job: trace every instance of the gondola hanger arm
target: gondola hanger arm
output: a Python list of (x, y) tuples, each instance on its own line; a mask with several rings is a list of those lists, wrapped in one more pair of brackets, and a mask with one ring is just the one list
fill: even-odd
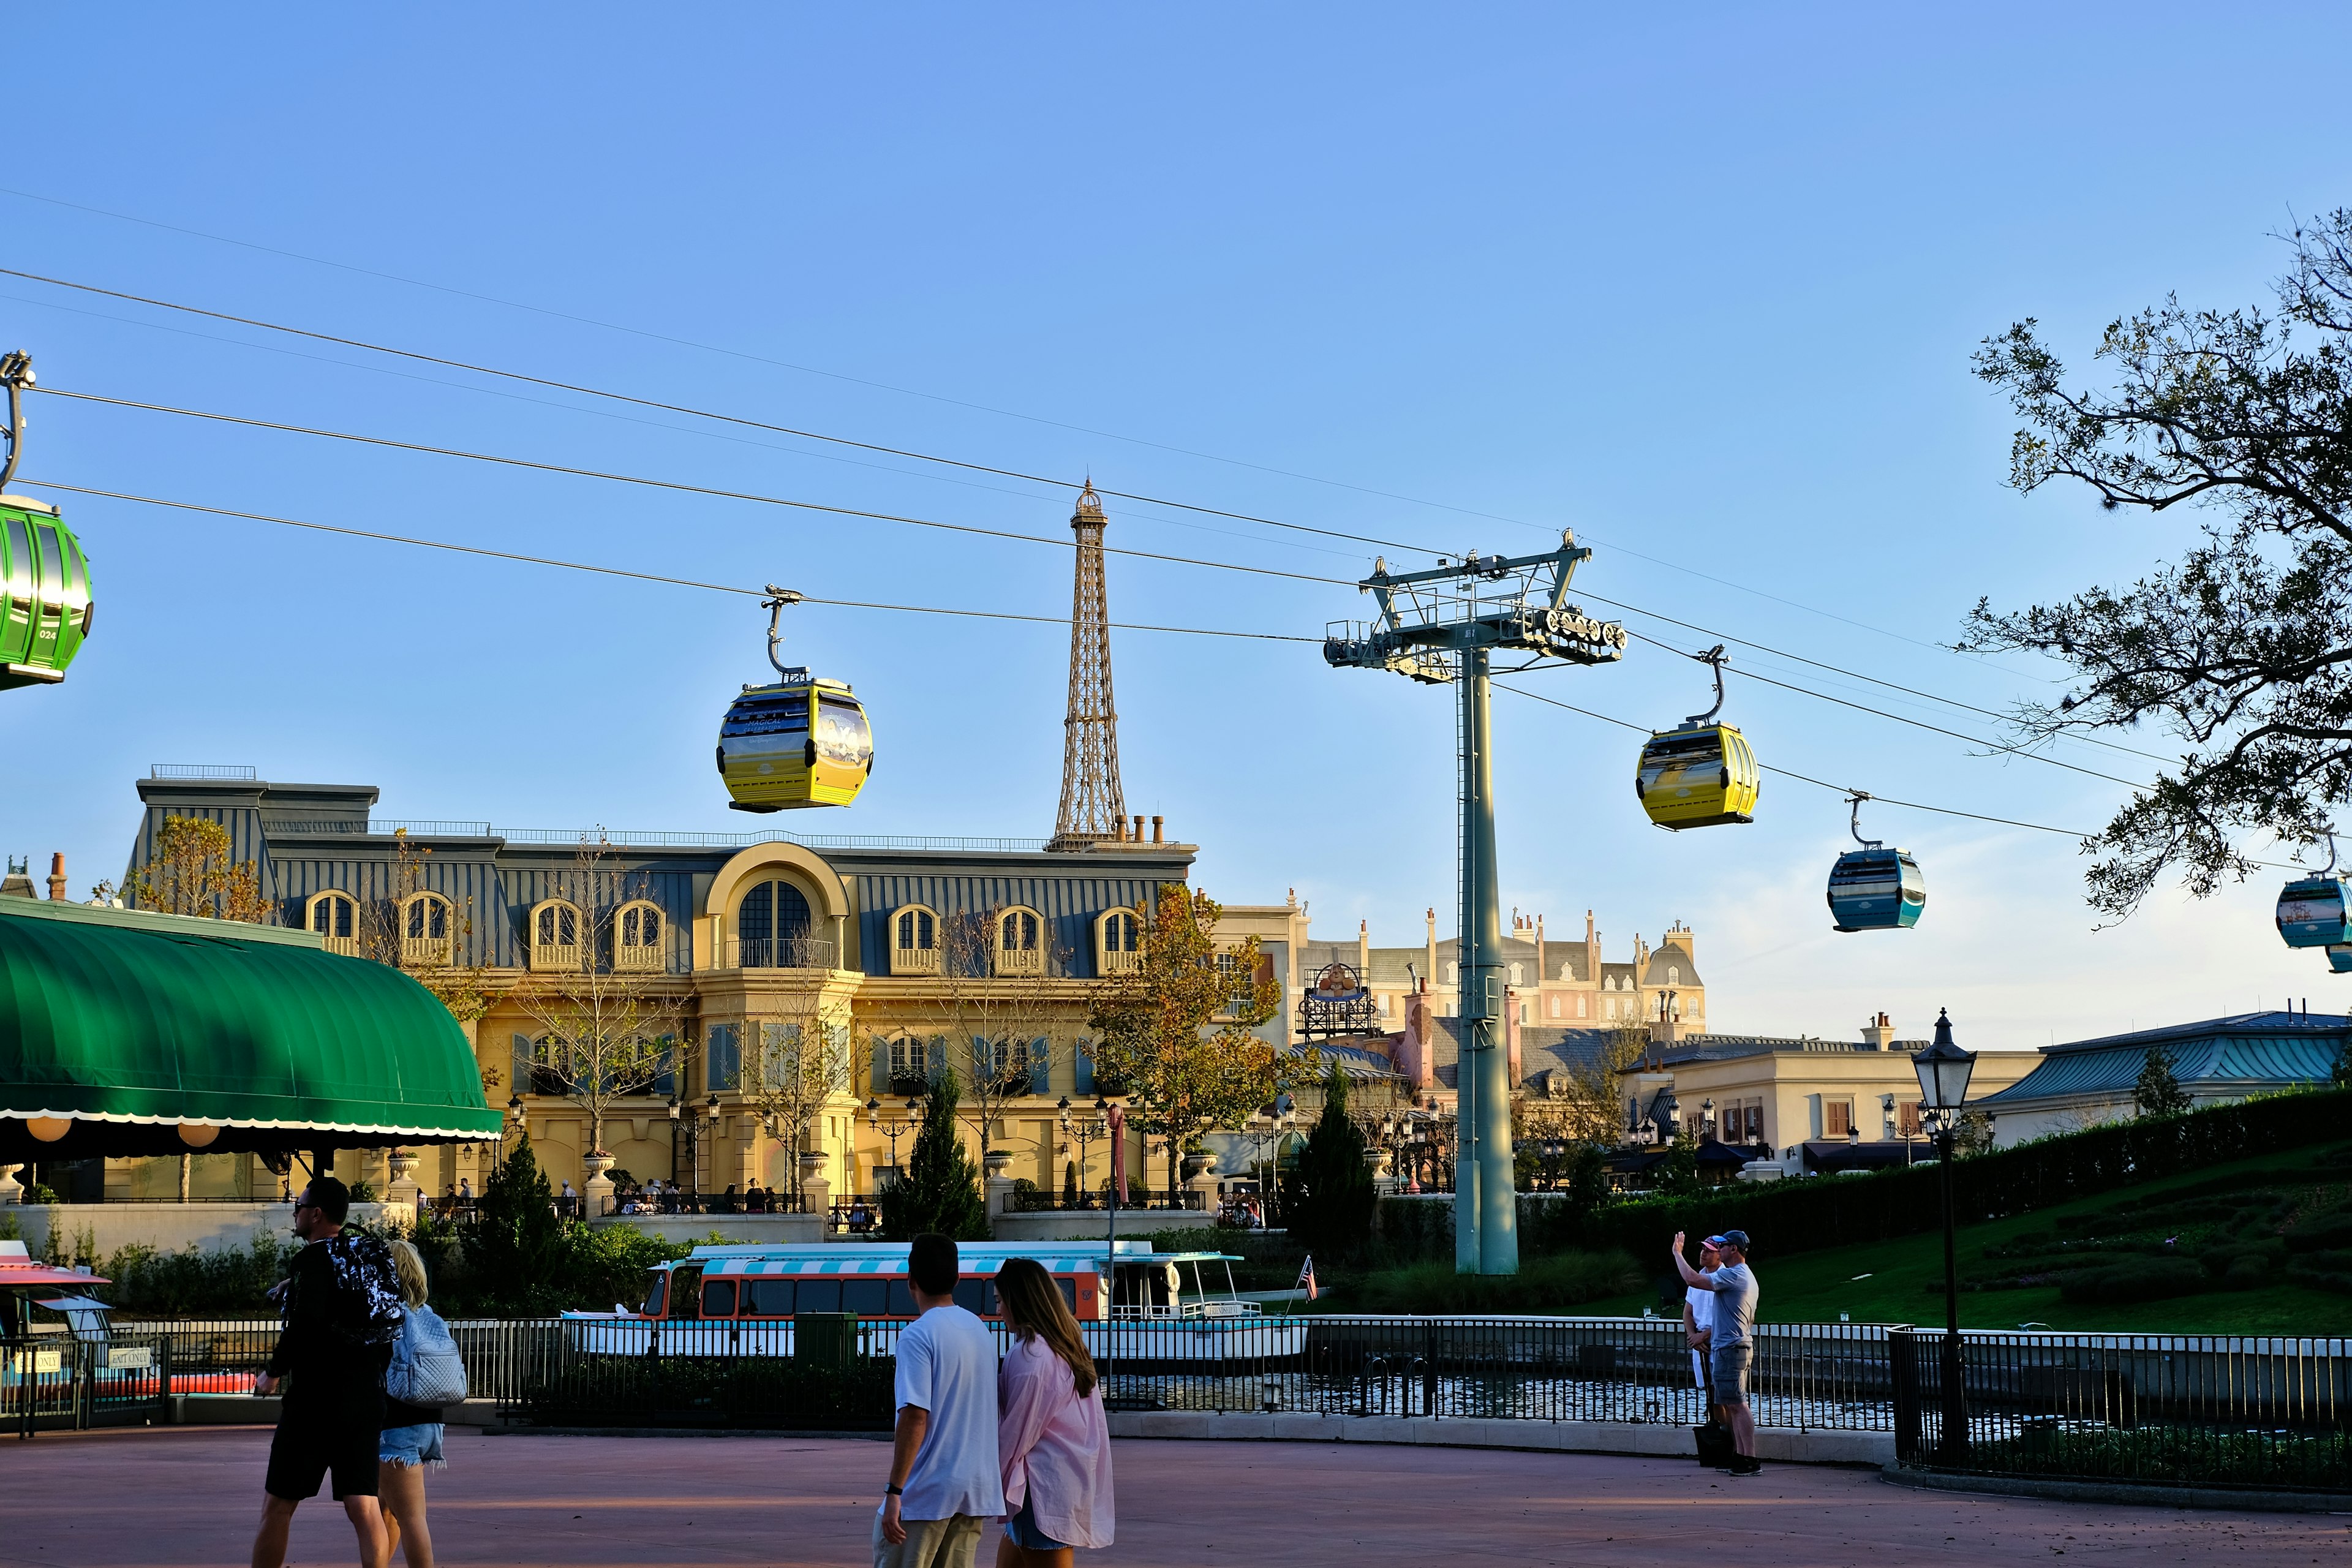
[(1696, 660), (1709, 665), (1713, 672), (1715, 683), (1715, 703), (1706, 713), (1688, 717), (1685, 721), (1689, 727), (1712, 723), (1719, 714), (1725, 701), (1723, 668), (1727, 659), (1725, 645), (1719, 644), (1707, 651), (1688, 656)]
[(801, 593), (771, 584), (766, 586), (766, 596), (761, 603), (771, 611), (771, 623), (768, 635), (768, 657), (772, 666), (780, 675), (788, 677), (795, 671), (781, 662), (779, 652), (782, 639), (780, 628), (781, 611), (784, 607), (803, 602), (803, 596)]
[(0, 492), (5, 491), (20, 463), (25, 423), (21, 393), (36, 384), (28, 354), (20, 350), (0, 354), (0, 384), (6, 387), (7, 418), (0, 432), (7, 437), (8, 446), (5, 460), (0, 460)]
[(1853, 791), (1850, 793), (1851, 816), (1850, 820), (1850, 830), (1855, 840), (1866, 849), (1877, 849), (1883, 847), (1883, 841), (1864, 839), (1859, 830), (1859, 808), (1861, 804), (1872, 798), (1866, 792)]

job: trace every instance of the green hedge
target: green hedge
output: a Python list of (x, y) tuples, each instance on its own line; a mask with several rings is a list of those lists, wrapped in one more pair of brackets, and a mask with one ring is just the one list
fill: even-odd
[[(1962, 1224), (2000, 1218), (2257, 1155), (2343, 1140), (2352, 1133), (2352, 1089), (2291, 1092), (2179, 1114), (2116, 1123), (1959, 1160), (1954, 1164), (1956, 1214)], [(1754, 1237), (1759, 1257), (1780, 1256), (1938, 1230), (1941, 1224), (1939, 1171), (1931, 1164), (1871, 1174), (1735, 1184), (1697, 1196), (1643, 1200), (1587, 1210), (1552, 1200), (1520, 1204), (1522, 1235), (1527, 1250), (1622, 1248), (1643, 1259), (1658, 1255), (1677, 1229), (1698, 1237), (1738, 1226)], [(1423, 1245), (1435, 1242), (1444, 1220), (1439, 1215), (1402, 1211), (1449, 1206), (1391, 1199), (1381, 1206), (1383, 1233), (1417, 1233)]]

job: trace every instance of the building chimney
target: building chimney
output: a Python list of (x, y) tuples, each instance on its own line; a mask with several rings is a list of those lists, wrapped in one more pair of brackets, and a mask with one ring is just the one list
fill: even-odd
[(1877, 1014), (1874, 1022), (1865, 1026), (1862, 1033), (1864, 1043), (1870, 1048), (1882, 1051), (1889, 1049), (1895, 1037), (1889, 1015), (1883, 1011)]
[(1164, 843), (1164, 816), (1154, 816), (1150, 818), (1152, 825), (1152, 841), (1155, 845)]
[(1133, 841), (1139, 843), (1143, 842), (1145, 816), (1141, 814), (1133, 814)]
[(1358, 974), (1360, 984), (1369, 984), (1369, 935), (1368, 920), (1360, 919)]
[(1433, 983), (1437, 973), (1436, 958), (1436, 924), (1433, 905), (1426, 910), (1426, 966), (1430, 978)]
[(65, 868), (65, 858), (62, 852), (53, 852), (52, 864), (47, 879), (48, 898), (52, 901), (64, 902), (68, 895), (68, 879)]
[(1544, 921), (1543, 915), (1539, 911), (1535, 920), (1535, 938), (1537, 948), (1537, 988), (1538, 995), (1549, 975), (1546, 961), (1546, 944)]

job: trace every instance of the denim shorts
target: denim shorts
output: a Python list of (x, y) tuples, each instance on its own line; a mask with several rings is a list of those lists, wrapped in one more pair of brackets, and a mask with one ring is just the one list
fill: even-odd
[(427, 1423), (383, 1429), (378, 1439), (378, 1459), (380, 1464), (388, 1464), (405, 1468), (423, 1465), (442, 1468), (446, 1463), (443, 1447), (444, 1426), (439, 1423)]
[(1034, 1490), (1026, 1495), (1019, 1511), (1004, 1521), (1005, 1535), (1016, 1545), (1029, 1551), (1052, 1552), (1068, 1549), (1067, 1543), (1057, 1541), (1045, 1534), (1038, 1526), (1034, 1511)]
[(1725, 1406), (1745, 1405), (1747, 1397), (1752, 1347), (1742, 1343), (1715, 1349), (1709, 1358), (1715, 1403)]

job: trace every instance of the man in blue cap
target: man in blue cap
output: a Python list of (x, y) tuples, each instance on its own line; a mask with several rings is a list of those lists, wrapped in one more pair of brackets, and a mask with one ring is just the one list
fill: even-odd
[(1733, 1229), (1714, 1239), (1721, 1263), (1712, 1270), (1695, 1269), (1684, 1258), (1685, 1233), (1675, 1233), (1671, 1256), (1686, 1287), (1708, 1289), (1715, 1302), (1708, 1369), (1713, 1382), (1713, 1403), (1726, 1408), (1738, 1457), (1729, 1473), (1738, 1477), (1760, 1473), (1760, 1465), (1755, 1457), (1753, 1419), (1747, 1404), (1747, 1387), (1752, 1351), (1755, 1307), (1759, 1292), (1756, 1279), (1745, 1263), (1749, 1239), (1744, 1231)]

